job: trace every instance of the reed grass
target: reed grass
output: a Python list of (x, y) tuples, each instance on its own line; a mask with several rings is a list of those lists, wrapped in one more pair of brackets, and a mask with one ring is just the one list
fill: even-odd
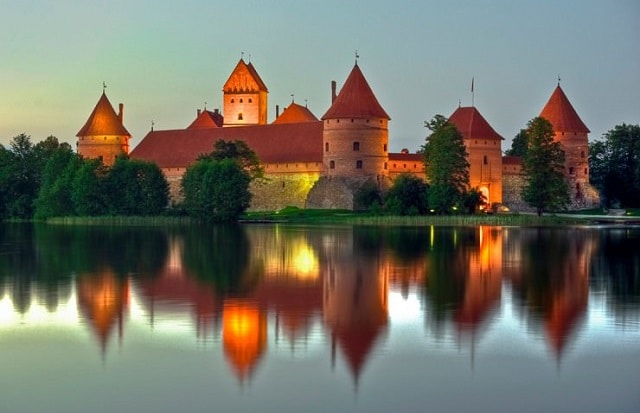
[(56, 217), (47, 219), (46, 223), (55, 225), (59, 225), (112, 226), (166, 226), (192, 224), (193, 220), (189, 217), (179, 216), (181, 217), (173, 216), (98, 216), (94, 217)]

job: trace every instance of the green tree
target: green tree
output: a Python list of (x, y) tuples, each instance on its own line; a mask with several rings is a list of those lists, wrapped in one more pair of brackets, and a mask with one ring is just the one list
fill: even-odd
[(431, 130), (431, 134), (427, 137), (427, 141), (422, 150), (424, 154), (425, 169), (429, 186), (428, 197), (428, 203), (430, 207), (440, 214), (451, 213), (452, 209), (461, 204), (463, 197), (469, 186), (469, 164), (467, 160), (467, 154), (463, 138), (459, 131), (441, 115), (436, 115), (431, 121), (425, 122), (425, 126)]
[(105, 182), (105, 195), (108, 212), (115, 215), (157, 215), (162, 213), (167, 207), (169, 196), (169, 186), (163, 174), (155, 163), (129, 159), (123, 156), (118, 158), (109, 170)]
[(74, 215), (74, 210), (71, 198), (72, 188), (72, 182), (76, 172), (80, 165), (80, 159), (71, 149), (69, 145), (62, 145), (52, 151), (43, 168), (40, 187), (35, 203), (35, 209), (34, 218), (41, 219), (57, 216), (65, 216)]
[(242, 213), (249, 207), (251, 199), (249, 188), (251, 178), (248, 172), (244, 169), (234, 159), (224, 159), (220, 161), (208, 159), (201, 159), (188, 168), (182, 181), (182, 187), (184, 198), (184, 205), (189, 215), (202, 219), (221, 222), (237, 220)]
[(616, 126), (603, 135), (604, 140), (591, 143), (589, 147), (590, 182), (600, 191), (608, 206), (619, 204), (625, 207), (640, 207), (640, 125), (628, 125), (624, 124)]
[(34, 203), (39, 187), (41, 166), (36, 155), (36, 152), (29, 136), (25, 134), (20, 134), (12, 139), (8, 149), (0, 158), (0, 182), (2, 188), (4, 204), (3, 208), (5, 217), (27, 219), (33, 217)]
[(385, 197), (385, 210), (390, 213), (396, 215), (424, 215), (428, 213), (428, 195), (429, 187), (422, 179), (410, 174), (400, 174), (394, 181), (392, 186), (387, 193)]
[(516, 136), (512, 140), (511, 148), (505, 151), (505, 155), (509, 156), (524, 157), (526, 154), (528, 147), (528, 145), (526, 129), (521, 129)]
[(522, 194), (523, 198), (531, 207), (535, 208), (538, 215), (542, 215), (543, 211), (552, 211), (565, 208), (570, 202), (568, 185), (564, 176), (564, 153), (559, 142), (555, 141), (553, 127), (549, 121), (541, 117), (537, 117), (528, 122), (526, 131), (528, 144), (528, 149), (523, 159), (523, 171), (525, 182)]
[(484, 194), (477, 188), (473, 188), (466, 193), (463, 199), (463, 204), (468, 214), (473, 214), (479, 211), (480, 207), (484, 207), (488, 206), (488, 201)]
[(366, 182), (354, 195), (354, 210), (365, 210), (378, 211), (382, 202), (381, 194), (376, 184), (372, 182)]
[(74, 176), (72, 183), (72, 191), (71, 196), (75, 212), (81, 216), (93, 216), (102, 215), (107, 212), (107, 207), (105, 197), (105, 187), (104, 183), (106, 172), (105, 168), (100, 159), (84, 159)]
[(238, 140), (231, 141), (217, 140), (214, 145), (214, 149), (210, 154), (202, 156), (198, 159), (206, 159), (220, 161), (226, 159), (235, 159), (244, 169), (248, 171), (252, 180), (264, 178), (264, 171), (257, 155), (244, 141)]

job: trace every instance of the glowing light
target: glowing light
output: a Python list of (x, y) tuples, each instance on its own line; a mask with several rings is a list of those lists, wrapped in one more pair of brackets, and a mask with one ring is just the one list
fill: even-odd
[(389, 309), (388, 312), (390, 320), (394, 323), (408, 323), (421, 320), (422, 314), (421, 304), (416, 294), (411, 292), (405, 299), (400, 292), (390, 292), (388, 296)]

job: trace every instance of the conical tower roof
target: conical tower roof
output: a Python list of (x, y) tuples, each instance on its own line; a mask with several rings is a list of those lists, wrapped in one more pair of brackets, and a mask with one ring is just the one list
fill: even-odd
[(230, 76), (223, 86), (223, 92), (229, 93), (269, 91), (260, 77), (252, 63), (245, 63), (243, 59), (240, 59)]
[(273, 123), (275, 124), (288, 123), (296, 123), (305, 122), (318, 121), (317, 117), (306, 107), (292, 102)]
[(491, 126), (475, 107), (458, 107), (449, 118), (448, 121), (455, 126), (462, 135), (464, 139), (470, 139), (474, 138), (481, 139), (494, 139), (501, 140), (503, 139)]
[(548, 120), (553, 126), (555, 132), (568, 132), (589, 133), (590, 131), (580, 118), (562, 89), (559, 84), (553, 92), (551, 96), (541, 112), (539, 116)]
[(85, 124), (75, 136), (79, 137), (105, 135), (122, 135), (131, 136), (130, 134), (123, 125), (121, 120), (114, 110), (104, 91), (91, 114)]
[(379, 118), (390, 119), (389, 115), (387, 114), (378, 101), (360, 69), (357, 63), (356, 63), (335, 100), (322, 119), (351, 118), (363, 119), (364, 118)]

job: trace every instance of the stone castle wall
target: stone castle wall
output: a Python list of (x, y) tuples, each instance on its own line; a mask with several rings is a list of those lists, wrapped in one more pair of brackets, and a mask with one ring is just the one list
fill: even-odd
[(105, 136), (89, 136), (79, 137), (77, 143), (77, 150), (78, 154), (85, 158), (94, 159), (101, 158), (104, 164), (108, 166), (113, 165), (116, 157), (123, 154), (128, 155), (129, 151), (129, 140), (128, 136), (110, 135)]
[(293, 206), (301, 208), (305, 208), (308, 195), (311, 189), (320, 177), (320, 172), (300, 172), (289, 174), (265, 174), (265, 178), (258, 181), (252, 182), (250, 189), (252, 196), (251, 206), (248, 210), (257, 211), (276, 211), (288, 206)]

